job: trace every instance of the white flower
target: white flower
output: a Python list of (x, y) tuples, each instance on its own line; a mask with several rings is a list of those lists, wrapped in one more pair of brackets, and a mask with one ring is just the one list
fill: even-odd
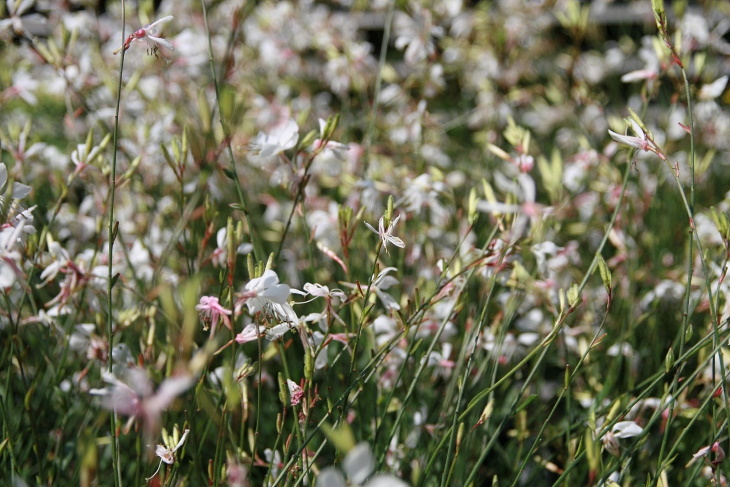
[(377, 230), (367, 222), (364, 222), (367, 227), (373, 232), (379, 235), (387, 254), (390, 254), (386, 246), (389, 242), (400, 248), (405, 248), (405, 243), (401, 239), (392, 235), (393, 230), (401, 215), (399, 215), (394, 219), (392, 220), (388, 226), (386, 231), (384, 227), (384, 217), (379, 218), (379, 229)]
[[(342, 467), (345, 473), (352, 485), (366, 487), (407, 487), (407, 484), (393, 475), (381, 474), (371, 475), (375, 465), (375, 460), (369, 444), (363, 442), (358, 444), (349, 451), (342, 463)], [(317, 478), (316, 487), (344, 487), (348, 486), (341, 472), (333, 467), (330, 467), (323, 470)], [(370, 480), (365, 483), (369, 476)]]
[(431, 209), (431, 217), (433, 222), (440, 226), (446, 223), (449, 211), (439, 200), (439, 196), (446, 191), (446, 185), (441, 181), (435, 181), (433, 177), (428, 173), (424, 173), (412, 180), (406, 182), (403, 196), (395, 202), (395, 206), (400, 208), (402, 206), (408, 212), (420, 214), (425, 207)]
[(249, 324), (237, 335), (236, 335), (235, 339), (239, 344), (243, 344), (249, 342), (254, 341), (258, 339), (257, 327), (253, 324)]
[(539, 221), (543, 216), (552, 212), (552, 208), (548, 207), (544, 207), (536, 202), (536, 185), (534, 179), (529, 175), (525, 173), (520, 173), (517, 177), (517, 184), (514, 184), (499, 173), (495, 173), (495, 181), (508, 188), (509, 192), (516, 195), (522, 200), (522, 204), (510, 204), (496, 201), (493, 197), (486, 200), (481, 200), (477, 202), (477, 209), (482, 212), (498, 215), (507, 214), (515, 214), (516, 216), (512, 224), (510, 243), (516, 242), (525, 232), (529, 223), (535, 224), (535, 222)]
[[(217, 248), (216, 249), (211, 257), (211, 262), (218, 267), (222, 267), (226, 265), (228, 256), (227, 255), (227, 227), (221, 227), (216, 235)], [(241, 255), (246, 254), (251, 252), (253, 248), (251, 244), (247, 243), (240, 243), (236, 249), (236, 254)]]
[(698, 99), (703, 100), (711, 100), (716, 98), (722, 95), (727, 85), (728, 81), (728, 76), (724, 75), (713, 82), (709, 84), (703, 85), (700, 90), (698, 95)]
[[(161, 443), (157, 445), (155, 453), (161, 460), (155, 473), (150, 477), (146, 479), (148, 481), (157, 475), (161, 467), (163, 462), (169, 465), (173, 464), (175, 461), (175, 453), (184, 443), (190, 431), (189, 429), (186, 429), (175, 446), (171, 449)], [(177, 427), (175, 427), (175, 437), (178, 433)], [(165, 439), (170, 440), (170, 437)]]
[(297, 123), (294, 119), (288, 119), (287, 121), (279, 125), (273, 133), (267, 134), (260, 132), (254, 140), (248, 147), (252, 154), (261, 157), (271, 157), (279, 154), (296, 146), (298, 140), (299, 130)]
[(346, 297), (344, 292), (339, 289), (335, 289), (331, 290), (326, 286), (315, 283), (307, 283), (302, 287), (306, 293), (316, 297), (320, 297), (330, 299), (337, 297), (345, 301)]
[(643, 428), (633, 421), (620, 421), (613, 425), (610, 431), (606, 432), (605, 435), (601, 438), (604, 448), (611, 454), (618, 457), (620, 453), (620, 446), (618, 440), (619, 439), (634, 437), (639, 435), (643, 432)]
[(37, 35), (45, 29), (47, 21), (41, 14), (35, 13), (25, 14), (34, 4), (36, 0), (6, 0), (6, 6), (8, 18), (0, 20), (0, 38), (7, 38), (9, 34), (15, 33), (15, 35), (32, 37), (33, 35)]
[(610, 130), (608, 132), (612, 139), (621, 144), (640, 149), (644, 151), (651, 151), (656, 152), (650, 140), (648, 140), (646, 135), (642, 128), (633, 120), (630, 121), (632, 130), (637, 136), (628, 136), (619, 134)]
[(405, 48), (404, 58), (407, 64), (414, 65), (426, 60), (430, 56), (434, 54), (436, 50), (432, 37), (442, 37), (444, 32), (442, 27), (433, 25), (431, 11), (419, 8), (414, 13), (412, 17), (403, 12), (396, 12), (394, 22), (394, 30), (396, 31), (395, 46), (399, 50)]
[(189, 429), (186, 429), (178, 442), (174, 448), (169, 449), (163, 445), (158, 444), (156, 448), (156, 455), (160, 457), (162, 462), (164, 462), (167, 464), (171, 464), (175, 462), (174, 453), (182, 446), (186, 439), (190, 431)]
[(395, 299), (384, 291), (388, 289), (393, 285), (400, 282), (394, 277), (387, 274), (398, 269), (394, 267), (387, 267), (380, 272), (372, 284), (372, 288), (373, 290), (381, 301), (386, 309), (391, 310), (400, 310), (400, 306)]
[(275, 271), (269, 269), (265, 271), (261, 277), (253, 279), (245, 286), (245, 290), (236, 304), (237, 312), (244, 301), (247, 306), (249, 313), (253, 315), (260, 312), (274, 317), (284, 322), (296, 323), (299, 319), (287, 301), (292, 290), (288, 285), (279, 283), (279, 278)]
[(0, 230), (0, 288), (5, 288), (9, 287), (15, 283), (17, 276), (22, 275), (22, 271), (20, 267), (21, 253), (16, 248), (20, 243), (24, 225), (24, 221), (20, 221), (16, 227), (8, 226)]
[(326, 120), (320, 118), (318, 120), (320, 131), (320, 138), (315, 140), (312, 147), (315, 150), (321, 150), (319, 157), (326, 156), (330, 154), (336, 159), (340, 161), (345, 161), (347, 158), (346, 152), (350, 148), (345, 144), (329, 140), (325, 144), (324, 137), (325, 133), (324, 132), (327, 124)]
[[(11, 199), (21, 199), (28, 195), (31, 191), (31, 187), (20, 183), (14, 182), (11, 189), (10, 194)], [(7, 191), (6, 185), (8, 181), (8, 177), (7, 168), (4, 163), (0, 163), (0, 194), (5, 195)]]

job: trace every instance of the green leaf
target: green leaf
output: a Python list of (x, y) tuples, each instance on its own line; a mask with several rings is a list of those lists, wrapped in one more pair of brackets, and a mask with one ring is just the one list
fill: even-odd
[(113, 289), (118, 280), (120, 276), (120, 273), (116, 273), (113, 277), (111, 283), (111, 288)]
[(327, 423), (323, 423), (321, 427), (326, 436), (334, 445), (337, 449), (346, 452), (352, 449), (356, 443), (355, 438), (348, 424), (343, 422), (339, 427), (334, 428)]
[(513, 415), (518, 413), (521, 411), (537, 398), (537, 394), (531, 394), (528, 398), (521, 403), (512, 413)]
[(228, 169), (223, 169), (224, 175), (229, 179), (233, 181), (237, 180), (236, 179), (235, 173), (232, 170)]

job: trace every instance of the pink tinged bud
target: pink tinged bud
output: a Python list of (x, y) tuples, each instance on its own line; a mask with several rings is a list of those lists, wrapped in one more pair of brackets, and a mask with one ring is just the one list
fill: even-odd
[(258, 335), (256, 331), (256, 325), (250, 324), (244, 328), (242, 332), (235, 336), (235, 341), (242, 344), (249, 342), (258, 340)]
[(534, 159), (532, 156), (525, 154), (520, 154), (512, 160), (522, 174), (523, 173), (528, 173), (533, 169), (534, 165)]
[(302, 389), (298, 384), (291, 380), (287, 378), (287, 384), (289, 391), (292, 406), (298, 405), (300, 403), (304, 393)]
[(646, 151), (649, 151), (650, 146), (648, 141), (639, 137), (629, 136), (622, 135), (609, 130), (609, 133), (612, 139), (618, 143), (632, 147)]

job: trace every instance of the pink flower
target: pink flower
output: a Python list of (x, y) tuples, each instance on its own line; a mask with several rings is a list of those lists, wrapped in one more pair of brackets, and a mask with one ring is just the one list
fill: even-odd
[(695, 453), (692, 460), (685, 466), (688, 467), (698, 458), (703, 458), (707, 457), (710, 453), (714, 453), (716, 457), (712, 460), (708, 459), (708, 461), (711, 465), (716, 466), (720, 464), (725, 458), (725, 453), (719, 442), (714, 442), (711, 446), (707, 446), (702, 448)]
[(531, 171), (534, 166), (534, 157), (530, 155), (526, 154), (520, 154), (513, 158), (513, 163), (521, 172), (526, 173)]
[(160, 46), (172, 51), (174, 48), (171, 43), (164, 39), (157, 36), (159, 27), (163, 24), (170, 21), (175, 17), (171, 16), (166, 16), (136, 31), (127, 38), (121, 47), (114, 52), (115, 55), (123, 50), (126, 51), (130, 46), (133, 41), (146, 41), (148, 48), (148, 53), (156, 56)]
[(300, 385), (289, 379), (287, 379), (287, 384), (291, 401), (291, 405), (294, 406), (299, 404), (304, 394), (304, 392), (300, 386)]
[(638, 123), (631, 119), (630, 122), (631, 127), (636, 136), (622, 135), (609, 130), (609, 134), (613, 140), (621, 144), (648, 152), (653, 152), (663, 159), (665, 159), (663, 155), (656, 147), (651, 139), (647, 135)]
[(123, 381), (112, 374), (105, 374), (104, 380), (111, 386), (101, 389), (91, 389), (90, 394), (101, 396), (101, 407), (114, 411), (118, 414), (131, 417), (127, 427), (131, 427), (131, 422), (135, 419), (142, 419), (147, 435), (156, 435), (158, 430), (162, 412), (166, 410), (175, 398), (194, 384), (194, 378), (188, 374), (171, 377), (164, 380), (155, 392), (146, 370), (139, 368), (131, 368), (126, 370)]
[(239, 343), (239, 344), (243, 344), (249, 342), (258, 340), (259, 335), (254, 324), (249, 324), (235, 337), (235, 341)]
[(233, 329), (229, 317), (232, 313), (231, 311), (226, 309), (221, 306), (217, 297), (209, 296), (201, 296), (199, 305), (196, 305), (196, 309), (200, 312), (201, 319), (204, 321), (206, 328), (210, 325), (211, 332), (211, 336), (213, 335), (216, 329), (218, 322), (222, 320), (225, 325), (230, 329)]

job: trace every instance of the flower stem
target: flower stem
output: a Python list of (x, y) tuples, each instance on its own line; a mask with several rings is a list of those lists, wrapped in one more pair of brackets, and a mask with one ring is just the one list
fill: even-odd
[[(117, 226), (114, 217), (114, 206), (115, 196), (117, 151), (119, 136), (119, 115), (123, 82), (123, 72), (125, 53), (124, 48), (121, 52), (114, 122), (111, 169), (109, 184), (110, 188), (109, 201), (108, 240), (108, 278), (107, 301), (107, 338), (109, 350), (107, 371), (112, 374), (113, 360), (113, 340), (114, 336), (113, 317), (113, 299), (112, 294), (114, 282), (112, 274), (113, 270), (113, 246)], [(117, 434), (116, 413), (111, 413), (110, 417), (112, 456), (112, 460), (114, 475), (114, 486), (118, 487), (122, 486), (121, 475), (121, 467)], [(124, 42), (125, 34), (126, 14), (125, 1), (122, 0), (122, 41)]]

